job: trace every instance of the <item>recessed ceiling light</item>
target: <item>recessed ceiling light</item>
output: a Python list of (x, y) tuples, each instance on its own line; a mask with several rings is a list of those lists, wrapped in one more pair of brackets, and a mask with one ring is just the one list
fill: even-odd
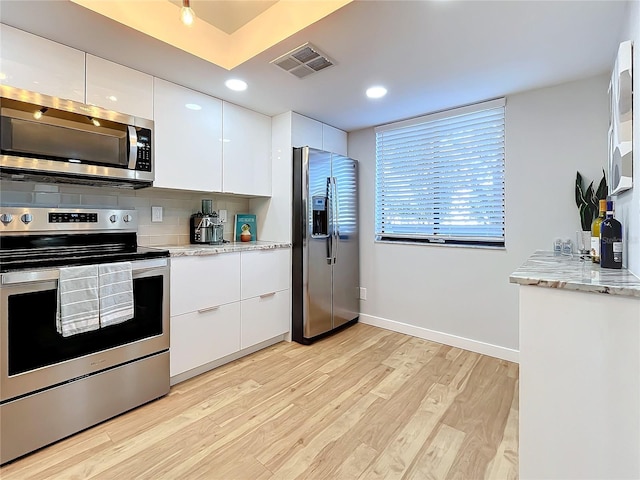
[(115, 102), (117, 101), (117, 97), (113, 95), (111, 95), (107, 97), (109, 101)]
[(192, 110), (201, 110), (202, 108), (200, 105), (191, 103), (187, 103), (189, 104), (185, 104), (185, 107)]
[(238, 79), (230, 79), (225, 82), (225, 85), (230, 89), (236, 91), (243, 91), (247, 89), (247, 83), (242, 80)]
[(387, 92), (387, 89), (381, 86), (375, 86), (367, 89), (366, 92), (367, 97), (376, 99), (385, 96)]

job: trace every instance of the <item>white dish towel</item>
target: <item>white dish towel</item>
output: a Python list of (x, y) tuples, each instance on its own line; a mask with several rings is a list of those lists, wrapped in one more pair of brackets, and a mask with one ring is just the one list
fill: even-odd
[(100, 327), (99, 314), (98, 269), (96, 265), (60, 268), (59, 275), (57, 320), (57, 331), (64, 337), (95, 330)]
[(99, 265), (100, 326), (103, 327), (120, 323), (133, 318), (134, 314), (132, 268), (130, 262), (119, 262)]

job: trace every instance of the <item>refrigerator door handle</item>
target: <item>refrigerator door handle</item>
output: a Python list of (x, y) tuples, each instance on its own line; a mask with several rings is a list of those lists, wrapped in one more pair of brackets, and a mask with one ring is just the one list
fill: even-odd
[(340, 239), (340, 225), (339, 223), (340, 213), (338, 195), (337, 178), (332, 176), (333, 190), (333, 205), (335, 212), (333, 220), (333, 233), (332, 233), (335, 238), (335, 248), (333, 252), (333, 263), (335, 264), (338, 259), (338, 254)]
[(326, 238), (326, 260), (328, 265), (331, 265), (333, 262), (333, 243), (332, 241), (333, 237), (329, 235)]

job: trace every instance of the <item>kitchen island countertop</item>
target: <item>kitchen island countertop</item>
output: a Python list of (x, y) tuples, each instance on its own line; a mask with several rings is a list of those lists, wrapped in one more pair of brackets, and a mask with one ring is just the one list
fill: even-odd
[(604, 269), (587, 258), (583, 260), (576, 253), (572, 256), (556, 255), (552, 252), (544, 251), (536, 251), (523, 265), (510, 275), (510, 282), (518, 284), (587, 292), (624, 296), (640, 297), (640, 279), (624, 268), (619, 270), (613, 269)]
[(168, 250), (171, 257), (192, 256), (214, 255), (226, 253), (283, 248), (288, 248), (292, 245), (287, 242), (278, 242), (257, 241), (253, 242), (233, 242), (217, 245), (201, 244), (154, 246), (153, 248)]

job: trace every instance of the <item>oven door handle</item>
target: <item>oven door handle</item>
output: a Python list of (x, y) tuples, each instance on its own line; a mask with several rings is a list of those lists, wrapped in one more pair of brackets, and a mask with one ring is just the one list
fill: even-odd
[[(39, 270), (12, 272), (1, 274), (1, 284), (6, 285), (22, 283), (30, 283), (44, 281), (59, 280), (59, 269), (48, 269), (46, 270)], [(158, 268), (166, 267), (169, 259), (163, 258), (158, 259), (154, 259), (135, 261), (132, 262), (132, 272), (138, 272)]]

